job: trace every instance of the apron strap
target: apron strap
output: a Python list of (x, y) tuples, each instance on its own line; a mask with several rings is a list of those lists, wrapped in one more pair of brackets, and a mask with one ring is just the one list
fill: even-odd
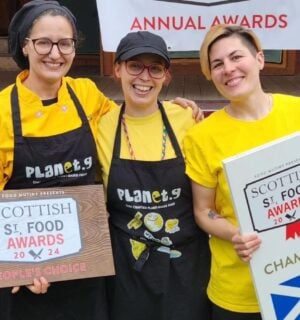
[[(14, 85), (11, 92), (11, 106), (13, 125), (14, 136), (16, 141), (18, 142), (22, 141), (23, 136), (21, 123), (20, 110), (18, 95), (18, 90), (16, 85)], [(82, 125), (88, 128), (89, 130), (88, 120), (86, 115), (82, 107), (82, 106), (74, 92), (68, 83), (67, 84), (67, 88), (72, 100), (73, 100), (79, 116), (82, 122)]]
[(158, 102), (158, 106), (161, 112), (163, 123), (166, 128), (168, 134), (173, 148), (175, 152), (177, 158), (182, 158), (182, 153), (176, 137), (169, 121), (164, 108), (161, 102), (159, 100)]
[(82, 106), (80, 102), (70, 85), (67, 82), (67, 88), (72, 100), (74, 103), (77, 110), (79, 116), (82, 122), (83, 127), (88, 125), (87, 129), (88, 128), (89, 130), (89, 127), (87, 116), (84, 111)]
[[(161, 102), (157, 100), (158, 107), (161, 113), (163, 123), (166, 129), (171, 142), (171, 144), (173, 148), (177, 158), (183, 158), (181, 150), (178, 142), (170, 123), (168, 119), (163, 106)], [(116, 129), (115, 140), (112, 157), (115, 159), (119, 158), (121, 147), (121, 122), (123, 114), (125, 111), (125, 102), (123, 102), (121, 108), (119, 116), (117, 128)]]
[(16, 142), (18, 142), (22, 141), (22, 131), (20, 115), (20, 110), (19, 103), (17, 86), (15, 85), (14, 85), (11, 92), (11, 104), (12, 118), (13, 124), (14, 138)]
[(115, 159), (119, 158), (121, 146), (121, 127), (122, 117), (125, 110), (125, 102), (123, 102), (121, 108), (119, 116), (117, 128), (116, 129), (114, 146), (113, 150), (113, 154), (112, 155), (113, 159)]

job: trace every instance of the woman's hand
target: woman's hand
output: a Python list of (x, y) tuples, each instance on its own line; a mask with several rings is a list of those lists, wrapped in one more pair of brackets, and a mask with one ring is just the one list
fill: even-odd
[[(33, 293), (38, 294), (42, 294), (46, 293), (50, 285), (47, 280), (43, 277), (38, 278), (40, 279), (35, 278), (33, 281), (33, 284), (31, 285), (25, 286)], [(15, 286), (17, 287), (13, 287), (11, 292), (14, 294), (18, 292), (20, 290), (20, 286)]]
[(200, 107), (195, 103), (195, 101), (180, 97), (176, 97), (175, 99), (171, 101), (171, 102), (179, 105), (184, 108), (190, 107), (193, 111), (193, 118), (197, 121), (195, 122), (199, 122), (204, 119), (204, 113)]
[(241, 235), (239, 232), (232, 237), (232, 241), (234, 248), (242, 261), (247, 262), (251, 260), (254, 251), (255, 251), (260, 247), (261, 241), (257, 233), (252, 233)]

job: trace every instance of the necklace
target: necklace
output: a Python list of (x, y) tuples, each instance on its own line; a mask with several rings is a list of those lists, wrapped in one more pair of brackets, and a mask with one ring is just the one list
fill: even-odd
[[(122, 125), (124, 131), (127, 144), (129, 150), (130, 156), (132, 160), (136, 160), (135, 154), (130, 140), (127, 126), (124, 115), (123, 113), (121, 121)], [(166, 142), (168, 134), (166, 129), (164, 125), (163, 124), (162, 137), (162, 147), (161, 160), (163, 160), (165, 159), (166, 151)]]

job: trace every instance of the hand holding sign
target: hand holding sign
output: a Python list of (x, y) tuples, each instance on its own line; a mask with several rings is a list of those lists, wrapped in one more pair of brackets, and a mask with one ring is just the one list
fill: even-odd
[(235, 234), (232, 239), (233, 245), (237, 253), (241, 259), (242, 260), (246, 262), (250, 261), (252, 257), (253, 252), (257, 250), (260, 246), (261, 242), (261, 240), (256, 232), (252, 233), (250, 233), (242, 235), (239, 233)]
[[(28, 285), (27, 288), (33, 293), (38, 294), (42, 294), (46, 293), (49, 287), (50, 287), (50, 283), (43, 277), (38, 278), (40, 279), (33, 279), (33, 283), (32, 285)], [(15, 294), (20, 290), (20, 286), (16, 286), (15, 288), (14, 286), (11, 292), (14, 294)]]

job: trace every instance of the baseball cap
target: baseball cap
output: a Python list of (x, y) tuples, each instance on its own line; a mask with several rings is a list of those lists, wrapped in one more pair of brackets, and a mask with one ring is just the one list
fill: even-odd
[(129, 33), (124, 37), (121, 40), (117, 48), (115, 59), (115, 62), (120, 61), (125, 61), (137, 55), (148, 53), (156, 54), (164, 59), (168, 68), (170, 64), (170, 60), (166, 44), (162, 37), (150, 32), (146, 31), (139, 31), (137, 32), (133, 32)]

